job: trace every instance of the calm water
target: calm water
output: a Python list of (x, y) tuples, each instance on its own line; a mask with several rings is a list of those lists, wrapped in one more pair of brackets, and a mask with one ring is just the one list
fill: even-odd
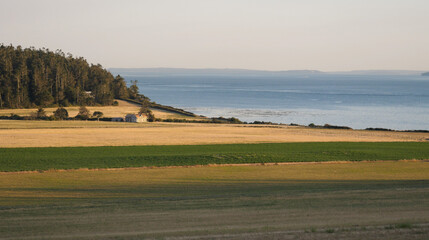
[(401, 130), (410, 129), (429, 129), (429, 77), (407, 75), (403, 76), (351, 75), (324, 74), (287, 76), (216, 76), (192, 75), (186, 76), (160, 75), (145, 76), (123, 76), (128, 80), (137, 80), (140, 91), (156, 102), (185, 109), (195, 113), (211, 117), (217, 116), (230, 117), (236, 117), (244, 121), (268, 121), (280, 123), (295, 123), (307, 125), (311, 123), (320, 124), (344, 125), (359, 129), (370, 127), (381, 127)]

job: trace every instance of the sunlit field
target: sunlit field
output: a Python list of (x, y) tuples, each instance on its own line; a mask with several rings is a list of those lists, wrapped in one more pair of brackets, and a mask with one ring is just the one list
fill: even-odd
[(45, 239), (67, 237), (75, 239), (127, 239), (181, 237), (185, 238), (205, 236), (216, 239), (248, 239), (271, 238), (330, 239), (344, 235), (351, 239), (381, 238), (388, 239), (424, 239), (429, 237), (427, 224), (429, 220), (429, 163), (420, 161), (364, 162), (269, 166), (239, 166), (205, 167), (86, 171), (81, 170), (35, 173), (0, 173), (0, 233), (3, 239)]
[[(104, 117), (125, 117), (125, 115), (130, 113), (134, 113), (134, 114), (139, 112), (140, 106), (136, 104), (121, 100), (115, 100), (118, 102), (118, 106), (87, 106), (87, 108), (91, 114), (96, 111), (102, 112)], [(165, 119), (175, 118), (184, 119), (200, 119), (197, 117), (191, 117), (176, 113), (157, 109), (152, 109), (155, 117)], [(9, 116), (12, 114), (16, 114), (20, 116), (30, 116), (38, 110), (35, 108), (33, 109), (0, 109), (0, 116)], [(70, 107), (66, 107), (70, 117), (73, 117), (77, 115), (79, 111), (79, 106), (72, 106)], [(58, 108), (52, 107), (44, 109), (48, 116), (53, 115), (53, 112)]]
[(124, 146), (147, 145), (180, 145), (213, 144), (265, 143), (292, 142), (406, 142), (410, 141), (417, 142), (428, 142), (429, 133), (373, 131), (332, 129), (320, 129), (290, 126), (251, 125), (235, 124), (212, 124), (190, 123), (138, 123), (83, 121), (35, 121), (13, 120), (0, 120), (0, 147), (6, 148), (27, 147), (55, 147), (78, 146)]

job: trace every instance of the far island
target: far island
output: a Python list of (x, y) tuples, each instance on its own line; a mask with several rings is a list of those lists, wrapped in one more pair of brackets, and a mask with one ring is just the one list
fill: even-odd
[(425, 72), (427, 73), (422, 73), (422, 76), (429, 76), (429, 72)]

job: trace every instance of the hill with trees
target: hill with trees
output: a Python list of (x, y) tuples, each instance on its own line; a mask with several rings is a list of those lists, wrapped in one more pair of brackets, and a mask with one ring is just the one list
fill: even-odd
[(26, 108), (35, 107), (81, 105), (112, 105), (114, 102), (114, 98), (141, 100), (142, 96), (138, 94), (138, 88), (135, 83), (128, 89), (124, 79), (119, 75), (115, 77), (100, 65), (89, 64), (83, 57), (73, 57), (70, 53), (66, 54), (60, 50), (53, 52), (48, 49), (23, 48), (20, 46), (7, 46), (0, 44), (0, 108)]

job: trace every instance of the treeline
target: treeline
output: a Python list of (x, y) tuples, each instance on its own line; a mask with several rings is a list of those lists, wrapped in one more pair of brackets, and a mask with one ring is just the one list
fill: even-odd
[(208, 118), (203, 120), (199, 119), (200, 120), (188, 119), (162, 119), (156, 118), (155, 121), (160, 122), (171, 122), (190, 123), (211, 123), (230, 124), (248, 124), (245, 122), (243, 122), (236, 118), (232, 117), (230, 118), (219, 117), (215, 118)]
[(109, 105), (113, 104), (115, 98), (122, 98), (139, 99), (138, 87), (134, 84), (128, 89), (124, 79), (118, 75), (115, 77), (100, 65), (89, 64), (83, 57), (74, 57), (70, 54), (66, 54), (60, 50), (53, 52), (48, 49), (23, 48), (19, 46), (16, 47), (0, 44), (0, 108), (22, 108), (55, 106), (84, 105)]

